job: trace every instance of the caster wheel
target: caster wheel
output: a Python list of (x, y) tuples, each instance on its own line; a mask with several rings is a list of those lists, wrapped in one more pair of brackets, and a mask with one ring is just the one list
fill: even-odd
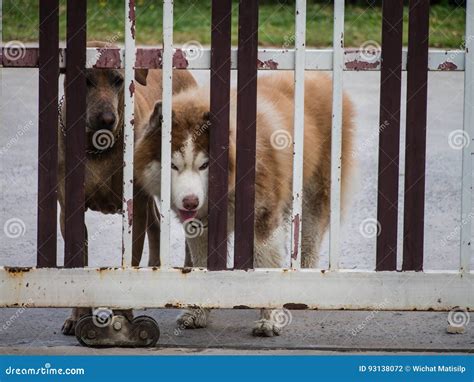
[(83, 317), (77, 322), (75, 333), (77, 340), (82, 346), (91, 347), (151, 347), (155, 346), (160, 336), (159, 326), (153, 318), (146, 316), (141, 316), (137, 317), (131, 321), (122, 315), (110, 316), (110, 320), (98, 320), (96, 316), (88, 315)]
[(144, 316), (139, 316), (133, 319), (132, 322), (134, 334), (140, 341), (144, 341), (138, 347), (151, 347), (155, 346), (158, 341), (160, 336), (160, 332), (159, 327), (157, 323), (152, 317)]

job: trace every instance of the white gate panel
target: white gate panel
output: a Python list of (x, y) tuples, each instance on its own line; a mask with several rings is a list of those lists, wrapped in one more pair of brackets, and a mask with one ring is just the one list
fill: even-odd
[(283, 307), (305, 309), (366, 309), (389, 310), (449, 310), (456, 306), (474, 309), (474, 277), (473, 273), (461, 274), (457, 272), (386, 272), (343, 270), (338, 271), (261, 269), (250, 271), (210, 271), (198, 269), (189, 270), (173, 269), (164, 270), (147, 268), (137, 269), (23, 269), (0, 268), (0, 306), (13, 307), (23, 305), (31, 307), (73, 307), (106, 306), (112, 308), (179, 307), (191, 306), (229, 308), (258, 308), (263, 307), (272, 308)]

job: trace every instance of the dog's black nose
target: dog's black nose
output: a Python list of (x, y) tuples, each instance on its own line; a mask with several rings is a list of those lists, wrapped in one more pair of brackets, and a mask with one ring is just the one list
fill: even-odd
[(197, 196), (195, 195), (189, 195), (183, 198), (183, 205), (184, 209), (189, 210), (194, 210), (198, 207), (199, 203), (199, 200)]
[(110, 112), (103, 112), (98, 116), (99, 127), (103, 129), (113, 129), (116, 119), (114, 113)]

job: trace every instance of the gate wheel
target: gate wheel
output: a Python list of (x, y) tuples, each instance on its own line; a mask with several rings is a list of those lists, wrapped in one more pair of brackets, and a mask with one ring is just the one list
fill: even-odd
[(160, 336), (160, 332), (158, 324), (153, 318), (146, 316), (138, 316), (131, 321), (124, 316), (120, 315), (112, 316), (108, 322), (103, 323), (97, 320), (95, 316), (91, 315), (87, 315), (80, 318), (76, 325), (75, 334), (78, 341), (82, 346), (91, 347), (151, 347), (155, 346)]

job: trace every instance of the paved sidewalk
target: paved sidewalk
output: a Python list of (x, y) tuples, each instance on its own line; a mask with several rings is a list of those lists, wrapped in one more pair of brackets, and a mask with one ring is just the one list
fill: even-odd
[[(147, 314), (155, 318), (160, 326), (161, 335), (158, 346), (160, 352), (192, 352), (196, 349), (214, 351), (225, 349), (232, 351), (250, 351), (279, 350), (283, 352), (304, 351), (349, 351), (360, 352), (373, 351), (388, 352), (401, 351), (424, 352), (474, 352), (474, 315), (472, 312), (465, 334), (450, 334), (446, 333), (447, 321), (447, 312), (394, 312), (360, 311), (291, 311), (288, 319), (289, 323), (281, 336), (269, 338), (255, 338), (250, 334), (254, 321), (258, 319), (258, 312), (253, 310), (216, 310), (212, 312), (210, 325), (207, 329), (183, 330), (176, 326), (175, 319), (180, 310), (164, 309), (160, 310), (154, 309), (145, 311), (137, 311), (136, 315)], [(0, 352), (13, 352), (21, 354), (40, 352), (50, 352), (59, 347), (66, 352), (78, 352), (95, 353), (96, 349), (88, 350), (80, 349), (75, 337), (65, 336), (60, 333), (61, 326), (70, 311), (66, 309), (27, 309), (22, 311), (15, 309), (1, 309), (0, 314), (0, 323), (8, 323), (6, 330), (0, 326)]]

